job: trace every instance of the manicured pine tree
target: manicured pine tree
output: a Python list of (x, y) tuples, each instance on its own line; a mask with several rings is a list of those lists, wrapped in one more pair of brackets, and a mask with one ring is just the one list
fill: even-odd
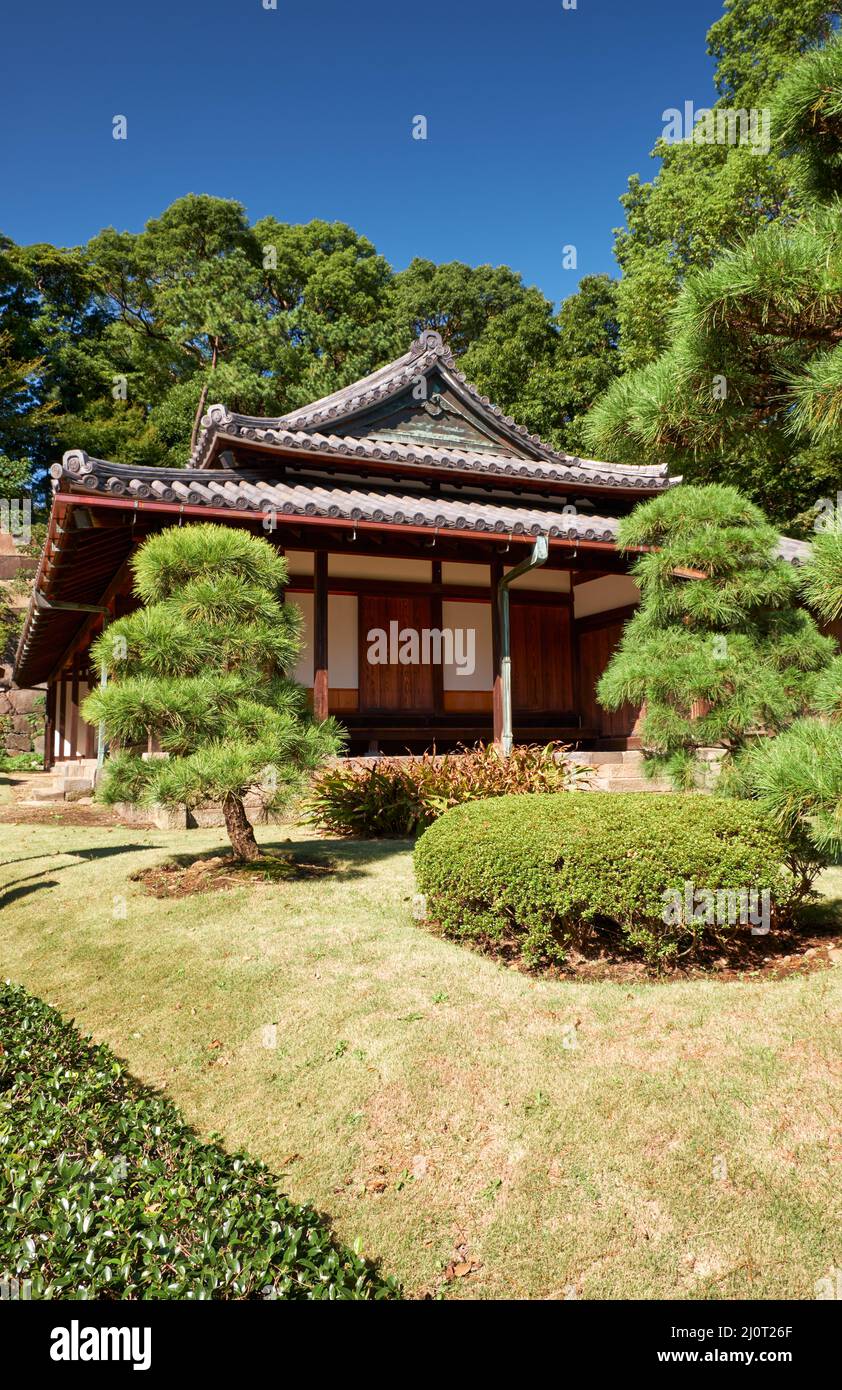
[(641, 589), (641, 603), (598, 686), (598, 698), (606, 708), (617, 708), (626, 701), (645, 706), (640, 732), (649, 771), (666, 771), (678, 785), (693, 786), (697, 775), (696, 749), (719, 746), (732, 759), (757, 734), (778, 732), (811, 707), (818, 676), (834, 657), (833, 639), (822, 636), (811, 616), (798, 604), (799, 578), (793, 566), (777, 556), (778, 535), (759, 509), (732, 487), (683, 486), (643, 504), (621, 523), (618, 545), (627, 552), (641, 551), (631, 570)]
[[(802, 847), (802, 857), (807, 861), (842, 851), (842, 656), (837, 655), (818, 678), (813, 697), (814, 717), (800, 719), (776, 738), (762, 741), (748, 753), (741, 770), (745, 789), (765, 806), (771, 818)], [(832, 622), (842, 617), (842, 527), (837, 526), (816, 536), (811, 558), (804, 567), (801, 584), (805, 598), (822, 618)]]
[[(278, 811), (325, 757), (339, 751), (341, 735), (333, 720), (315, 724), (308, 709), (305, 690), (290, 679), (300, 649), (300, 614), (283, 600), (287, 563), (265, 540), (225, 527), (201, 524), (169, 529), (145, 542), (133, 558), (134, 589), (143, 606), (110, 625), (93, 645), (93, 661), (107, 670), (108, 684), (89, 695), (82, 712), (90, 723), (104, 722), (106, 735), (120, 749), (107, 760), (98, 795), (109, 803), (220, 804), (236, 858), (254, 861), (260, 854), (244, 803), (248, 791), (259, 789), (267, 811)], [(164, 756), (142, 757), (151, 737)]]

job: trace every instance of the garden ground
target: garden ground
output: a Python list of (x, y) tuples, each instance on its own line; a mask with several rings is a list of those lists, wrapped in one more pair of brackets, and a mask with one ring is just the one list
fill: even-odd
[[(172, 856), (225, 852), (222, 831), (168, 833), (97, 822), (78, 825), (58, 807), (46, 824), (11, 824), (8, 805), (0, 829), (0, 968), (123, 1056), (137, 1077), (165, 1088), (191, 1122), (268, 1162), (294, 1200), (313, 1199), (346, 1243), (360, 1236), (365, 1252), (402, 1280), (407, 1295), (485, 1298), (813, 1298), (816, 1280), (842, 1264), (840, 1037), (842, 973), (839, 962), (785, 977), (587, 983), (536, 979), (430, 935), (413, 920), (411, 850), (407, 842), (318, 842), (309, 831), (276, 826), (257, 832), (261, 841), (335, 863), (333, 870), (280, 882), (250, 881), (219, 891), (160, 898), (131, 876)], [(826, 875), (820, 918), (842, 921), (842, 872)]]

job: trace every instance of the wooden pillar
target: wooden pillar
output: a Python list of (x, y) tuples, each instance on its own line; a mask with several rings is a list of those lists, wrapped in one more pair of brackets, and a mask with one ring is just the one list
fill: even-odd
[(314, 682), (313, 707), (316, 720), (323, 721), (328, 717), (329, 707), (328, 640), (328, 557), (326, 551), (316, 551), (314, 559)]
[(56, 698), (56, 685), (55, 681), (50, 681), (47, 688), (45, 706), (44, 747), (44, 768), (47, 772), (52, 766), (55, 759)]
[(502, 647), (498, 595), (498, 586), (504, 572), (502, 558), (496, 557), (491, 561), (490, 572), (492, 639), (493, 697), (493, 732), (494, 742), (498, 745), (502, 744), (503, 726), (502, 665)]
[[(433, 589), (431, 601), (431, 608), (432, 626), (434, 630), (443, 631), (443, 602), (441, 590), (442, 580), (442, 562), (437, 560), (432, 562), (432, 581)], [(444, 714), (444, 671), (442, 663), (435, 663), (432, 668), (432, 679), (434, 714), (439, 715)], [(444, 646), (442, 642), (441, 650), (443, 655)]]
[(57, 744), (56, 755), (59, 760), (64, 759), (64, 747), (66, 726), (67, 684), (63, 670), (59, 676), (58, 699), (58, 710), (56, 722), (57, 730)]
[(73, 657), (71, 677), (71, 701), (69, 739), (70, 744), (69, 757), (74, 760), (78, 754), (79, 702), (79, 659), (78, 654)]

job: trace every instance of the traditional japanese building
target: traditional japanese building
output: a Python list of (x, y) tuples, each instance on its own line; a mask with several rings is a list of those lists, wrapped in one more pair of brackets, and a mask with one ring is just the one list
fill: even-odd
[(600, 707), (594, 689), (640, 596), (616, 543), (618, 520), (639, 502), (675, 485), (664, 467), (623, 467), (583, 460), (555, 450), (512, 420), (467, 382), (437, 332), (424, 332), (404, 356), (351, 386), (279, 418), (252, 418), (214, 404), (207, 412), (197, 446), (186, 469), (128, 467), (71, 451), (52, 469), (54, 494), (47, 538), (17, 656), (16, 679), (22, 687), (46, 684), (48, 761), (93, 756), (96, 732), (80, 720), (80, 703), (97, 674), (90, 669), (89, 646), (104, 623), (134, 607), (129, 559), (145, 538), (163, 527), (209, 521), (246, 528), (284, 550), (291, 574), (286, 599), (302, 609), (306, 642), (296, 676), (310, 689), (317, 715), (334, 714), (348, 726), (353, 752), (448, 746), (502, 735), (500, 580), (531, 554), (537, 537), (547, 538), (547, 560), (511, 584), (510, 655), (514, 734), (518, 741), (562, 739), (590, 749), (634, 746), (635, 708), (609, 712)]

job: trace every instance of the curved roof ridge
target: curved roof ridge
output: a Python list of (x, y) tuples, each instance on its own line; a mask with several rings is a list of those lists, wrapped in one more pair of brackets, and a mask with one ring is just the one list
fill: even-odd
[[(388, 442), (377, 437), (343, 436), (338, 425), (400, 394), (413, 382), (437, 369), (452, 392), (485, 418), (491, 428), (508, 439), (526, 458), (515, 456), (514, 462), (547, 464), (579, 473), (579, 481), (586, 482), (592, 473), (606, 478), (609, 483), (649, 479), (671, 485), (667, 465), (609, 464), (572, 455), (553, 447), (506, 414), (460, 372), (451, 352), (436, 329), (424, 329), (406, 353), (367, 376), (316, 401), (276, 417), (250, 416), (231, 411), (223, 404), (210, 405), (202, 420), (203, 431), (189, 462), (195, 468), (208, 467), (217, 435), (243, 435), (261, 440), (273, 432), (282, 437), (267, 441), (289, 447), (313, 447), (306, 440), (327, 441), (330, 451), (378, 454), (379, 450), (388, 448)], [(432, 460), (470, 452), (463, 447), (445, 449), (432, 445), (427, 451)], [(423, 446), (412, 440), (391, 441), (419, 454)], [(489, 451), (486, 457), (498, 460), (505, 456), (498, 451)]]

